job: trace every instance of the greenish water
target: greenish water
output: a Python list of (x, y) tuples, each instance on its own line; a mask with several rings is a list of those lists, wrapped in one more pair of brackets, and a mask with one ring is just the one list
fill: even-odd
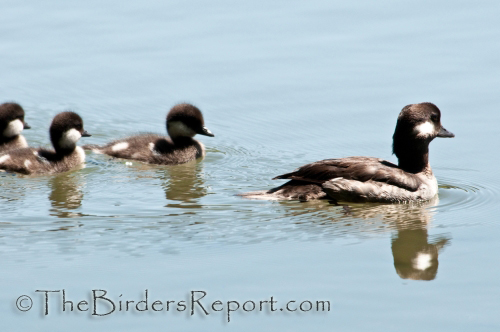
[[(145, 1), (140, 3), (112, 1), (57, 2), (5, 1), (0, 5), (0, 102), (14, 100), (23, 106), (32, 129), (23, 133), (32, 146), (48, 146), (48, 124), (54, 115), (68, 108), (79, 113), (92, 137), (82, 139), (80, 144), (97, 144), (146, 130), (164, 134), (166, 112), (176, 103), (186, 101), (198, 105), (215, 137), (199, 137), (208, 149), (204, 161), (164, 168), (122, 161), (88, 153), (85, 168), (53, 176), (25, 177), (0, 172), (0, 320), (7, 331), (161, 330), (327, 331), (497, 331), (500, 325), (498, 314), (500, 288), (498, 206), (500, 182), (498, 175), (498, 113), (500, 5), (493, 1), (468, 2), (420, 1), (411, 4), (385, 0), (381, 2), (313, 2)], [(398, 113), (404, 105), (424, 101), (432, 101), (442, 110), (442, 124), (457, 135), (454, 139), (436, 139), (431, 145), (430, 161), (440, 185), (439, 197), (428, 203), (405, 205), (351, 204), (346, 208), (322, 202), (276, 202), (245, 200), (234, 194), (273, 187), (283, 182), (270, 179), (309, 162), (326, 158), (363, 155), (392, 160), (391, 140)], [(52, 296), (49, 315), (43, 316), (43, 295), (35, 290), (64, 290), (71, 301), (89, 300), (94, 289), (106, 290), (111, 299), (141, 301), (147, 288), (151, 300), (188, 300), (191, 291), (205, 291), (207, 302), (278, 299), (278, 308), (288, 301), (330, 301), (331, 312), (236, 311), (227, 324), (227, 311), (190, 315), (190, 310), (161, 312), (146, 311), (117, 312), (97, 318), (89, 312), (62, 312), (59, 293)], [(16, 309), (16, 299), (23, 294), (33, 298), (33, 309), (26, 313)]]

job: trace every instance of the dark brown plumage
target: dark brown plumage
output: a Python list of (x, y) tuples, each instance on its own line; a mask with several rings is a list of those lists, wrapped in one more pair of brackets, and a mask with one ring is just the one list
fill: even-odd
[(84, 146), (84, 149), (92, 150), (98, 153), (102, 153), (113, 157), (139, 161), (151, 164), (171, 165), (182, 164), (204, 156), (204, 148), (203, 144), (192, 138), (197, 134), (209, 136), (214, 136), (204, 125), (204, 120), (201, 111), (196, 107), (190, 104), (178, 104), (171, 109), (166, 118), (166, 125), (169, 137), (151, 133), (147, 133), (129, 137), (113, 141), (103, 146)]
[[(184, 137), (173, 140), (169, 137), (162, 136), (157, 134), (147, 133), (141, 135), (129, 137), (121, 140), (117, 140), (109, 143), (105, 146), (95, 149), (99, 152), (117, 158), (130, 159), (152, 164), (168, 165), (172, 165), (185, 163), (203, 156), (204, 152), (202, 145), (197, 141), (189, 137)], [(113, 147), (121, 143), (127, 143), (128, 145), (126, 149), (113, 151)]]
[(400, 164), (396, 165), (378, 158), (364, 157), (352, 157), (336, 159), (328, 159), (305, 165), (292, 172), (275, 177), (274, 179), (287, 179), (292, 180), (271, 190), (240, 194), (245, 197), (267, 199), (291, 199), (304, 200), (328, 198), (336, 200), (352, 201), (397, 202), (413, 200), (424, 200), (432, 198), (437, 192), (437, 182), (428, 163), (428, 145), (436, 137), (453, 137), (454, 135), (443, 128), (440, 122), (441, 115), (439, 110), (433, 103), (422, 103), (405, 106), (399, 114), (393, 139), (393, 152), (398, 158)]

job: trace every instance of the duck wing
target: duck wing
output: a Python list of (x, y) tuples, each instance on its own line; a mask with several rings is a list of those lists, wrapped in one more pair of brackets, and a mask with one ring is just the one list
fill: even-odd
[(416, 175), (402, 170), (396, 165), (382, 159), (365, 157), (347, 157), (349, 158), (327, 159), (304, 165), (292, 172), (275, 177), (274, 179), (289, 179), (312, 183), (321, 184), (332, 179), (339, 178), (343, 178), (347, 180), (354, 180), (362, 182), (373, 181), (392, 185), (414, 192), (419, 188), (420, 183)]

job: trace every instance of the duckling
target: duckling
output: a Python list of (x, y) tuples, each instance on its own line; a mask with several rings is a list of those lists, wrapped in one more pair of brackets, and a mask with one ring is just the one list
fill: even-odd
[(49, 150), (42, 148), (23, 148), (9, 151), (0, 155), (0, 170), (8, 171), (31, 175), (34, 174), (51, 174), (67, 171), (85, 162), (85, 153), (81, 147), (76, 146), (77, 141), (82, 137), (87, 137), (91, 136), (83, 127), (83, 121), (79, 115), (73, 112), (62, 112), (55, 116), (49, 130), (51, 140), (54, 150)]
[(151, 164), (173, 165), (186, 163), (195, 159), (204, 157), (205, 153), (204, 144), (192, 138), (197, 134), (214, 137), (214, 134), (204, 126), (204, 120), (201, 111), (196, 107), (190, 104), (183, 103), (174, 106), (167, 115), (166, 123), (167, 131), (170, 137), (149, 133), (128, 137), (113, 141), (101, 147), (97, 146), (84, 146), (84, 149), (90, 149), (97, 153), (105, 154), (117, 158), (129, 159)]

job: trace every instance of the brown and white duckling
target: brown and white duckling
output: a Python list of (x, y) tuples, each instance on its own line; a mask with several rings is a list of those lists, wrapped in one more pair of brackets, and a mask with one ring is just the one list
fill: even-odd
[(108, 155), (117, 158), (130, 159), (152, 164), (172, 165), (185, 163), (205, 156), (205, 149), (203, 144), (192, 138), (197, 134), (213, 137), (215, 135), (204, 126), (204, 120), (201, 111), (196, 107), (190, 104), (183, 103), (175, 106), (171, 109), (167, 116), (166, 123), (167, 130), (169, 137), (151, 133), (147, 133), (128, 137), (113, 141), (103, 146), (84, 146), (85, 149), (91, 149), (96, 152)]
[(73, 112), (62, 112), (55, 116), (50, 127), (50, 137), (54, 150), (49, 150), (42, 148), (26, 148), (11, 150), (0, 155), (0, 170), (15, 172), (25, 174), (49, 174), (63, 172), (67, 171), (81, 164), (85, 161), (85, 153), (81, 147), (76, 146), (77, 141), (82, 137), (92, 136), (83, 129), (83, 122), (80, 116)]

